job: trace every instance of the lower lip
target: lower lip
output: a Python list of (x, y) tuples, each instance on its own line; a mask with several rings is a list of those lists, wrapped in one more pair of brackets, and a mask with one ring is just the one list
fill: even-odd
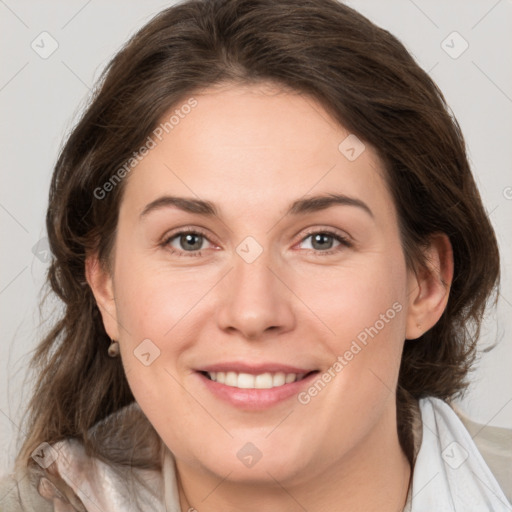
[(261, 410), (270, 407), (286, 400), (298, 394), (302, 388), (307, 387), (314, 378), (318, 375), (318, 372), (313, 373), (298, 381), (267, 389), (244, 389), (226, 385), (212, 380), (198, 371), (197, 374), (201, 380), (211, 393), (236, 407), (248, 410)]

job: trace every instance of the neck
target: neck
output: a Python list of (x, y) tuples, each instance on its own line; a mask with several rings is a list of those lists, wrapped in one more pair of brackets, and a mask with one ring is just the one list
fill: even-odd
[(393, 416), (394, 430), (383, 437), (383, 428), (375, 428), (363, 443), (344, 456), (333, 465), (316, 472), (312, 467), (309, 475), (301, 475), (300, 481), (295, 474), (294, 479), (278, 481), (269, 475), (268, 481), (254, 483), (234, 482), (220, 476), (207, 472), (201, 472), (176, 460), (181, 510), (185, 512), (197, 511), (202, 512), (233, 512), (241, 510), (249, 512), (258, 512), (262, 510), (269, 512), (324, 512), (328, 510), (343, 510), (367, 512), (395, 512), (403, 510), (407, 497), (411, 473), (410, 465), (399, 444), (395, 421)]

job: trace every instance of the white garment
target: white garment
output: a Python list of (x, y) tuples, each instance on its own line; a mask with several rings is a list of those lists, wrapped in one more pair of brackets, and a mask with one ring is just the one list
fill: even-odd
[(462, 422), (448, 404), (436, 398), (429, 397), (419, 400), (423, 430), (422, 443), (415, 463), (412, 483), (405, 512), (512, 512), (511, 506)]

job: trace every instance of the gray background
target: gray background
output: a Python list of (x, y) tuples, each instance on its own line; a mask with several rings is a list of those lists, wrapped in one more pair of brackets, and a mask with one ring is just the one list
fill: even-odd
[[(70, 0), (54, 1), (0, 0), (0, 31), (3, 49), (0, 71), (0, 98), (2, 155), (0, 201), (0, 233), (2, 244), (0, 272), (0, 307), (2, 334), (0, 348), (0, 474), (12, 465), (17, 448), (16, 441), (23, 406), (29, 395), (29, 387), (22, 387), (30, 355), (45, 327), (40, 322), (38, 303), (46, 266), (44, 219), (50, 175), (61, 144), (84, 104), (92, 85), (109, 59), (131, 35), (157, 12), (172, 3), (160, 1), (128, 1)], [(347, 3), (398, 37), (439, 85), (459, 122), (465, 135), (474, 172), (486, 207), (498, 235), (502, 256), (502, 285), (499, 306), (487, 316), (480, 342), (482, 357), (472, 377), (475, 382), (459, 406), (480, 423), (512, 427), (512, 278), (511, 273), (512, 239), (510, 227), (512, 210), (512, 0), (435, 0), (354, 0)], [(54, 44), (59, 46), (50, 56), (44, 55)], [(497, 346), (488, 352), (483, 352), (497, 342)], [(56, 300), (49, 303), (58, 310)]]

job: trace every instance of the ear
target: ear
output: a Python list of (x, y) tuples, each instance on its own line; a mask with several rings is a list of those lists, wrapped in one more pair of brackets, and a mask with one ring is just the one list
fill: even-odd
[(431, 236), (429, 245), (424, 251), (426, 264), (414, 272), (410, 271), (408, 281), (409, 294), (406, 333), (406, 339), (414, 339), (418, 338), (435, 325), (442, 315), (448, 302), (450, 287), (453, 277), (453, 250), (448, 236), (442, 232)]
[(117, 318), (117, 311), (114, 294), (113, 281), (111, 274), (99, 260), (97, 254), (89, 254), (86, 256), (85, 269), (86, 279), (92, 291), (101, 314), (104, 327), (109, 337), (114, 340), (119, 340), (119, 328)]

